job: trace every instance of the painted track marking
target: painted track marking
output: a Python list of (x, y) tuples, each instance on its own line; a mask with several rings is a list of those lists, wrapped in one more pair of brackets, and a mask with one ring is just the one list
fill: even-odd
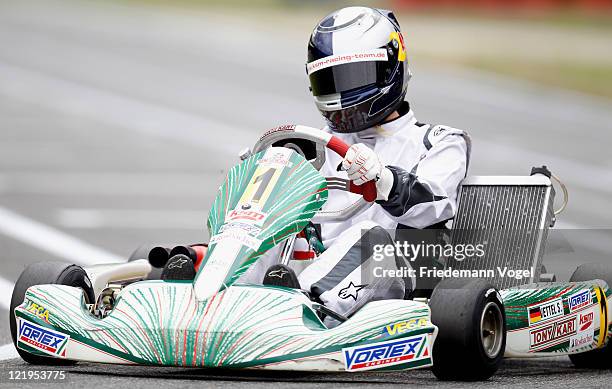
[(89, 244), (65, 233), (36, 221), (23, 216), (3, 207), (0, 207), (0, 233), (27, 244), (62, 258), (84, 265), (91, 265), (99, 263), (105, 263), (120, 262), (124, 261), (121, 257)]
[[(65, 233), (16, 213), (0, 206), (0, 233), (17, 240), (57, 256), (82, 265), (91, 265), (96, 263), (113, 262), (122, 262), (126, 260), (121, 257), (82, 241)], [(14, 284), (0, 277), (0, 309), (10, 309), (10, 300)], [(13, 344), (0, 346), (0, 361), (17, 358), (18, 356)]]

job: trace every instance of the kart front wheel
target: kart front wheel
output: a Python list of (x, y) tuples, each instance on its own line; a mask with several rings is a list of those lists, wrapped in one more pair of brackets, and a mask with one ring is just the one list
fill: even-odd
[[(600, 349), (578, 354), (573, 354), (568, 357), (577, 368), (606, 369), (612, 368), (612, 351), (611, 340), (607, 345)], [(603, 280), (612, 288), (612, 267), (608, 264), (583, 264), (577, 268), (571, 277), (570, 282), (590, 281), (598, 279)]]
[(434, 365), (432, 371), (439, 380), (476, 381), (489, 379), (498, 369), (502, 361), (506, 345), (506, 329), (505, 310), (499, 292), (486, 281), (478, 279), (447, 279), (440, 282), (434, 290), (429, 303), (431, 309), (432, 321), (438, 327), (439, 331), (433, 350)]
[(79, 266), (58, 262), (42, 262), (29, 265), (22, 273), (17, 281), (13, 291), (10, 307), (10, 328), (13, 342), (19, 354), (23, 360), (31, 364), (40, 365), (65, 365), (72, 364), (75, 362), (54, 358), (41, 356), (32, 354), (17, 348), (17, 325), (14, 310), (23, 303), (26, 291), (32, 286), (50, 284), (55, 284), (64, 285), (81, 288), (84, 292), (85, 298), (87, 303), (93, 303), (95, 299), (94, 291), (90, 280), (84, 269)]

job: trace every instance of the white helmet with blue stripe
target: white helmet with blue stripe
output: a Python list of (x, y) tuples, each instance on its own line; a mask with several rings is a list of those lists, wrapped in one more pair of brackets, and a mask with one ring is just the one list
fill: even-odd
[(404, 99), (411, 74), (406, 56), (405, 46), (398, 22), (392, 12), (368, 7), (347, 7), (336, 11), (322, 19), (312, 32), (308, 46), (308, 60), (306, 68), (311, 88), (317, 107), (326, 119), (330, 128), (334, 131), (344, 133), (360, 131), (379, 124), (388, 116), (397, 109)]

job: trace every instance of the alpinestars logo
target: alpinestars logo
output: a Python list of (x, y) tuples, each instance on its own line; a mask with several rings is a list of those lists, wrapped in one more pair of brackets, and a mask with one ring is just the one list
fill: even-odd
[(356, 302), (357, 300), (359, 291), (360, 291), (368, 285), (356, 285), (351, 281), (347, 287), (340, 290), (338, 294), (338, 296), (342, 299), (347, 299), (351, 296)]
[(174, 261), (170, 262), (168, 266), (168, 269), (173, 269), (178, 268), (182, 269), (183, 265), (185, 265), (188, 261), (187, 259), (179, 258)]
[(281, 269), (274, 270), (269, 272), (268, 275), (269, 277), (273, 277), (280, 278), (282, 279), (285, 275), (289, 273), (287, 270), (281, 268)]
[(430, 356), (429, 346), (426, 334), (405, 339), (385, 342), (343, 349), (343, 353), (346, 371), (359, 371), (377, 369), (395, 365), (410, 363), (429, 358)]

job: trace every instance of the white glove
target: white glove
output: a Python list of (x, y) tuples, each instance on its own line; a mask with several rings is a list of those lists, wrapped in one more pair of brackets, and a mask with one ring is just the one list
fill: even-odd
[(350, 180), (357, 185), (362, 185), (367, 182), (372, 181), (376, 181), (377, 193), (377, 200), (387, 201), (394, 182), (393, 173), (383, 165), (378, 156), (372, 149), (363, 144), (355, 144), (349, 148), (342, 163), (342, 169), (346, 171)]

